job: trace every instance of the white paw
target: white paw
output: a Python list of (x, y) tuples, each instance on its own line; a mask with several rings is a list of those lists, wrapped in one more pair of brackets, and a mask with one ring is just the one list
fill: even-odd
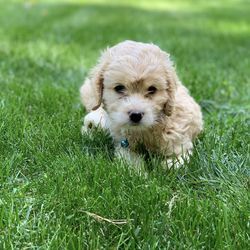
[(98, 109), (94, 111), (92, 111), (85, 116), (84, 119), (84, 124), (82, 128), (82, 133), (90, 131), (91, 129), (99, 127), (99, 128), (106, 129), (108, 128), (108, 118), (106, 112), (103, 110)]
[(190, 149), (187, 153), (180, 155), (174, 158), (171, 158), (167, 159), (167, 168), (172, 168), (177, 169), (183, 166), (184, 166), (184, 164), (189, 162), (190, 156), (192, 155), (192, 151)]
[(180, 157), (180, 158), (167, 159), (167, 169), (171, 169), (172, 168), (177, 169), (183, 166), (184, 162), (183, 158)]

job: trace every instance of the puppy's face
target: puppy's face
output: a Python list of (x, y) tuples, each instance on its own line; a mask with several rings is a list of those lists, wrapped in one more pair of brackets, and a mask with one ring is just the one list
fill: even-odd
[(166, 101), (170, 98), (168, 92), (168, 84), (166, 80), (166, 74), (164, 71), (164, 67), (160, 65), (149, 65), (147, 62), (146, 65), (133, 65), (133, 57), (129, 63), (127, 58), (126, 62), (119, 61), (119, 63), (115, 61), (110, 64), (104, 74), (103, 89), (103, 102), (108, 113), (112, 123), (114, 123), (118, 126), (128, 129), (144, 129), (148, 127), (151, 127), (158, 122), (164, 112)]
[(171, 108), (171, 104), (173, 97), (173, 89), (172, 69), (171, 64), (166, 53), (162, 52), (158, 47), (149, 44), (147, 47), (140, 51), (140, 47), (129, 53), (131, 49), (121, 56), (116, 51), (110, 54), (112, 55), (102, 73), (102, 87), (101, 85), (102, 92), (101, 96), (104, 107), (108, 114), (113, 125), (113, 126), (126, 129), (146, 129), (155, 125), (160, 121), (163, 115), (170, 115), (168, 113)]

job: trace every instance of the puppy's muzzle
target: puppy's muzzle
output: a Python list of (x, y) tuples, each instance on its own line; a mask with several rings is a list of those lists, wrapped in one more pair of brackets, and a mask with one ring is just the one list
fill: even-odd
[(141, 120), (144, 114), (143, 112), (129, 112), (129, 117), (132, 122), (136, 124), (138, 124)]

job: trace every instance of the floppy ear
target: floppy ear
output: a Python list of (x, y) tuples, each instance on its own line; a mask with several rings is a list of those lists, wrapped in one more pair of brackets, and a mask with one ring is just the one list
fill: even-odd
[(96, 104), (92, 109), (92, 110), (96, 110), (97, 109), (101, 106), (102, 102), (103, 90), (103, 82), (104, 78), (103, 77), (103, 73), (101, 69), (99, 70), (95, 70), (91, 71), (94, 72), (92, 80), (92, 83), (94, 88), (96, 99)]
[(164, 105), (163, 111), (167, 116), (171, 116), (174, 108), (175, 99), (176, 85), (176, 80), (174, 79), (168, 78), (167, 81), (167, 86), (168, 98)]
[(101, 106), (102, 102), (103, 92), (103, 83), (104, 79), (103, 75), (106, 69), (108, 62), (107, 53), (108, 55), (107, 51), (105, 51), (100, 58), (98, 63), (92, 70), (90, 76), (91, 82), (96, 99), (96, 104), (92, 109), (92, 110), (96, 110), (97, 109)]
[(174, 66), (173, 67), (171, 60), (170, 62), (169, 54), (165, 53), (166, 58), (167, 56), (167, 61), (165, 66), (166, 68), (166, 82), (167, 86), (168, 98), (164, 105), (163, 109), (164, 113), (168, 116), (171, 116), (174, 108), (175, 98), (176, 89), (178, 82), (178, 78), (176, 74)]

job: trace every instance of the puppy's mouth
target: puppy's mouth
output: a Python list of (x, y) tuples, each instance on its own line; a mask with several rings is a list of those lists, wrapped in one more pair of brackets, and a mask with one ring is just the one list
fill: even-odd
[(129, 120), (125, 125), (125, 126), (127, 129), (136, 130), (144, 130), (149, 128), (149, 126), (150, 128), (152, 124), (149, 125), (148, 123), (147, 125), (143, 119), (141, 120), (137, 122), (136, 122)]
[(133, 128), (136, 127), (145, 127), (145, 124), (144, 126), (142, 122), (137, 123), (130, 121), (129, 120), (128, 126), (133, 127)]
[(149, 127), (142, 123), (143, 122), (139, 123), (128, 122), (128, 123), (123, 126), (125, 129), (129, 131), (129, 130), (134, 131), (138, 131), (147, 130)]
[(129, 125), (135, 127), (133, 126), (138, 126), (136, 127), (143, 125), (140, 123), (135, 123), (130, 121), (129, 124)]

